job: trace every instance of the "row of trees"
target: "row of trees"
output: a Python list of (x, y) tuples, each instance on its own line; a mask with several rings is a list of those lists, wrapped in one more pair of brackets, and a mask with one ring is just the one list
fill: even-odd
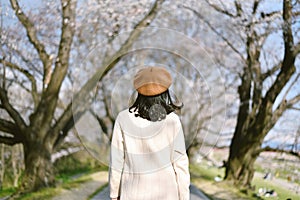
[[(104, 2), (93, 0), (82, 2), (67, 0), (43, 2), (34, 9), (29, 6), (21, 7), (17, 0), (10, 0), (7, 10), (7, 16), (1, 13), (1, 46), (0, 129), (1, 133), (0, 142), (7, 145), (23, 144), (25, 169), (19, 192), (28, 192), (55, 184), (51, 155), (59, 150), (70, 132), (78, 130), (73, 128), (87, 113), (99, 123), (99, 127), (109, 141), (111, 130), (117, 111), (127, 106), (127, 102), (119, 100), (129, 99), (131, 93), (127, 90), (116, 90), (116, 83), (123, 78), (124, 74), (134, 74), (137, 66), (154, 63), (169, 66), (176, 81), (172, 89), (185, 104), (182, 116), (190, 154), (197, 153), (200, 147), (215, 145), (220, 132), (220, 126), (224, 119), (226, 103), (236, 105), (236, 124), (226, 168), (226, 178), (238, 185), (249, 188), (253, 177), (255, 161), (260, 152), (265, 137), (287, 109), (294, 108), (299, 105), (300, 95), (294, 86), (298, 84), (299, 70), (296, 59), (300, 52), (299, 35), (299, 5), (291, 0), (282, 1), (272, 10), (266, 10), (268, 3), (259, 0), (247, 1), (231, 1), (225, 2), (204, 0), (200, 2), (186, 1), (186, 3), (157, 0), (153, 2), (145, 1), (129, 1), (123, 4), (117, 1)], [(228, 90), (236, 91), (232, 102), (224, 102), (224, 96)], [(224, 84), (215, 69), (220, 67), (226, 81)], [(130, 77), (125, 78), (120, 87), (130, 84)], [(278, 46), (277, 51), (270, 47), (270, 43)], [(238, 105), (234, 104), (235, 98), (239, 98)], [(150, 26), (154, 28), (144, 28)]]

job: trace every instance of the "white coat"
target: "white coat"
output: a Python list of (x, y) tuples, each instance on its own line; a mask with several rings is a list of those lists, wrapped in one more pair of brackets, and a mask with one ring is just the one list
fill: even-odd
[(110, 198), (115, 198), (120, 197), (121, 200), (189, 200), (189, 194), (190, 176), (188, 168), (189, 163), (186, 153), (184, 137), (181, 123), (179, 117), (174, 113), (168, 114), (165, 120), (154, 122), (136, 116), (127, 109), (119, 113), (116, 119), (114, 127), (111, 145), (111, 153), (109, 179), (110, 194)]

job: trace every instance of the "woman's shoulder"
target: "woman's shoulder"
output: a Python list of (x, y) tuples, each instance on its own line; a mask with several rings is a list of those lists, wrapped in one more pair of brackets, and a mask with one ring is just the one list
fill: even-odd
[(168, 114), (166, 118), (166, 119), (170, 121), (174, 121), (176, 123), (180, 123), (180, 118), (176, 113), (172, 112)]
[(121, 118), (128, 117), (129, 113), (129, 109), (125, 109), (121, 111), (117, 114), (117, 115), (116, 119), (120, 118), (119, 119)]
[(116, 118), (116, 121), (127, 121), (131, 119), (132, 117), (133, 119), (134, 113), (130, 112), (128, 108), (126, 109), (125, 109), (119, 112)]

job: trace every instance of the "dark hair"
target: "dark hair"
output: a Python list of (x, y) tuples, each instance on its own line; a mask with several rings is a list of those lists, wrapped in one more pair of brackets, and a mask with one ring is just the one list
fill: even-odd
[(160, 121), (166, 118), (166, 115), (174, 111), (182, 108), (184, 104), (180, 103), (180, 106), (176, 99), (175, 98), (176, 104), (174, 104), (170, 95), (169, 90), (166, 91), (156, 96), (145, 96), (139, 93), (135, 101), (131, 107), (129, 108), (129, 112), (135, 112), (135, 117), (140, 117), (146, 119), (150, 121)]

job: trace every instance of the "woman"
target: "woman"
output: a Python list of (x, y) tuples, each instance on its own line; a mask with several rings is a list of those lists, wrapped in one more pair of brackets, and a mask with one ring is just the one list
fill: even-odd
[(138, 71), (134, 78), (134, 86), (138, 93), (138, 97), (134, 103), (130, 108), (120, 112), (117, 117), (115, 122), (111, 145), (111, 158), (109, 178), (110, 194), (110, 199), (115, 200), (189, 200), (189, 193), (190, 175), (188, 169), (189, 162), (186, 152), (183, 132), (180, 120), (178, 116), (173, 112), (183, 107), (173, 103), (168, 90), (172, 82), (171, 74), (165, 69), (161, 67), (148, 67)]

